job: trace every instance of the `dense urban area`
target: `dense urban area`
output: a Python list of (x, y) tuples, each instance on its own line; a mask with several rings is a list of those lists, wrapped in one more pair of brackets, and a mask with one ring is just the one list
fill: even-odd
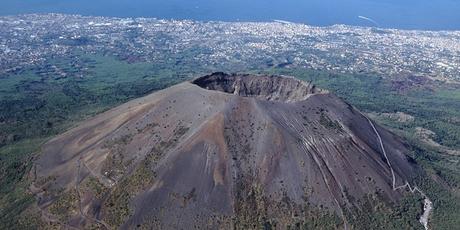
[(328, 27), (315, 27), (281, 21), (264, 23), (254, 22), (208, 22), (164, 20), (141, 18), (126, 18), (88, 17), (74, 15), (48, 14), (32, 15), (0, 17), (0, 33), (4, 36), (0, 37), (0, 69), (3, 73), (16, 71), (29, 65), (43, 64), (48, 57), (66, 55), (77, 50), (82, 52), (112, 54), (131, 62), (139, 61), (156, 62), (174, 61), (178, 64), (185, 60), (204, 66), (233, 66), (245, 70), (247, 65), (274, 66), (293, 66), (347, 73), (363, 72), (380, 74), (385, 76), (420, 75), (443, 81), (458, 81), (460, 69), (460, 31), (415, 31), (358, 27), (339, 25)]

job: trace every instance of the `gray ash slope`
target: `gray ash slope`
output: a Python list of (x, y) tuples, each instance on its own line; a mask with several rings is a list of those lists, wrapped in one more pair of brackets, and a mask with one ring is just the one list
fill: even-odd
[(41, 154), (35, 165), (36, 181), (32, 188), (38, 198), (38, 206), (59, 224), (82, 228), (93, 226), (130, 229), (136, 227), (171, 229), (192, 228), (257, 228), (268, 224), (282, 229), (306, 219), (305, 215), (328, 217), (335, 223), (333, 228), (354, 228), (347, 221), (346, 212), (360, 207), (360, 200), (374, 194), (387, 203), (397, 202), (408, 194), (402, 190), (393, 191), (392, 169), (396, 184), (410, 183), (420, 170), (407, 155), (409, 149), (400, 138), (376, 124), (376, 128), (386, 148), (387, 156), (381, 150), (379, 140), (368, 119), (353, 107), (331, 93), (290, 77), (274, 76), (233, 75), (214, 73), (152, 94), (126, 103), (82, 123), (77, 127), (53, 139), (43, 146)]

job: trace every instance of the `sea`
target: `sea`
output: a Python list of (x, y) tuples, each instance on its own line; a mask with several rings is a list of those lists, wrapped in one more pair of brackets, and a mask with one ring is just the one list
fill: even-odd
[(307, 24), (317, 26), (328, 26), (336, 24), (341, 24), (363, 26), (371, 26), (385, 28), (426, 30), (460, 30), (460, 0), (161, 0), (30, 0), (0, 0), (0, 16), (33, 13), (64, 13), (94, 16), (129, 17), (146, 17), (168, 19), (187, 19), (203, 21), (268, 21), (279, 20)]

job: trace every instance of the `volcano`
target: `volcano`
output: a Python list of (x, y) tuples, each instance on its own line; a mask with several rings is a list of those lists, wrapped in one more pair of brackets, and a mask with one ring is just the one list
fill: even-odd
[(275, 228), (284, 229), (290, 226), (304, 226), (345, 229), (354, 228), (350, 218), (355, 210), (363, 209), (362, 200), (376, 197), (386, 203), (396, 203), (408, 193), (394, 188), (399, 185), (409, 185), (420, 169), (408, 155), (408, 148), (402, 139), (374, 123), (352, 106), (333, 94), (292, 77), (215, 73), (188, 81), (131, 101), (96, 116), (46, 143), (34, 167), (35, 181), (32, 188), (37, 197), (37, 204), (49, 221), (70, 228), (113, 228), (132, 229), (136, 228), (157, 229)]

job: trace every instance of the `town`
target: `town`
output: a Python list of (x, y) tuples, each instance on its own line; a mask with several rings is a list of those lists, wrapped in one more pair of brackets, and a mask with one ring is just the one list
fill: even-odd
[(114, 18), (56, 14), (32, 14), (25, 15), (0, 17), (0, 75), (7, 74), (32, 65), (46, 65), (47, 58), (65, 56), (75, 52), (111, 55), (130, 62), (170, 62), (178, 64), (185, 62), (198, 66), (234, 66), (236, 71), (243, 71), (248, 68), (257, 66), (266, 67), (301, 67), (332, 71), (340, 73), (364, 73), (397, 78), (403, 76), (421, 76), (444, 82), (460, 82), (460, 31), (415, 31), (339, 25), (327, 27), (317, 27), (280, 21), (268, 22), (205, 22), (185, 20), (166, 20), (150, 18)]

